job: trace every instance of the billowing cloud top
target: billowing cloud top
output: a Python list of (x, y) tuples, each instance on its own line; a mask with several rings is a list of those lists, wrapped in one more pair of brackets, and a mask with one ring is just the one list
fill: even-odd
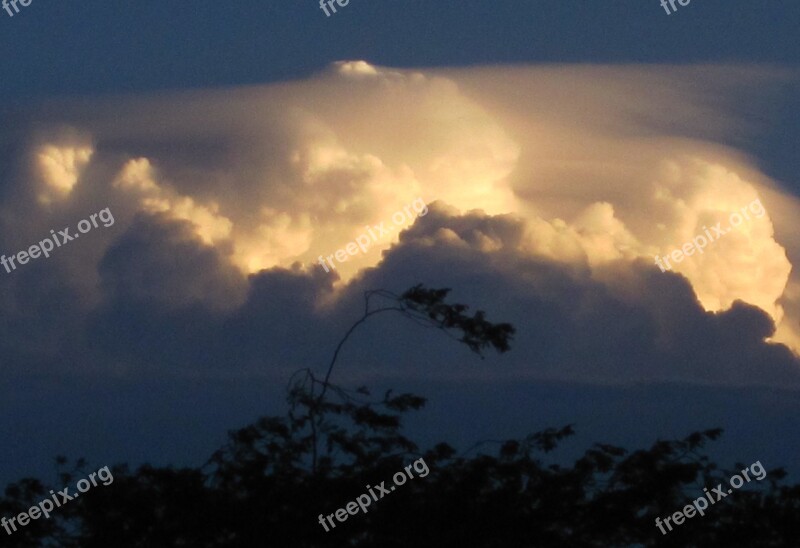
[[(15, 130), (5, 130), (1, 243), (7, 256), (107, 206), (117, 223), (2, 276), (4, 317), (0, 338), (11, 366), (48, 370), (68, 364), (94, 370), (237, 374), (287, 370), (316, 363), (354, 312), (359, 291), (380, 286), (400, 291), (418, 282), (456, 288), (456, 294), (518, 327), (518, 349), (506, 374), (603, 382), (666, 380), (744, 384), (792, 384), (800, 380), (796, 350), (800, 349), (800, 286), (791, 261), (800, 259), (796, 231), (798, 204), (741, 153), (719, 144), (724, 138), (752, 130), (737, 115), (737, 93), (767, 88), (787, 79), (784, 73), (727, 67), (522, 67), (419, 72), (387, 69), (361, 61), (342, 61), (307, 81), (253, 88), (48, 103), (14, 117)], [(405, 359), (389, 358), (384, 370), (418, 369)], [(374, 335), (389, 349), (396, 333)], [(375, 365), (362, 355), (362, 372)], [(369, 233), (369, 246), (354, 247)], [(375, 235), (382, 222), (391, 230)]]

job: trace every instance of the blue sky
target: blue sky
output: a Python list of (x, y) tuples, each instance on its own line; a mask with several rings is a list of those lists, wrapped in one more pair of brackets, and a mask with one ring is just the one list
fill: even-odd
[(328, 19), (314, 1), (264, 3), (256, 0), (236, 0), (224, 3), (199, 0), (188, 6), (174, 1), (104, 2), (94, 0), (70, 3), (35, 1), (16, 16), (0, 18), (0, 45), (3, 55), (0, 97), (19, 100), (26, 97), (192, 88), (270, 82), (309, 74), (336, 60), (358, 58), (380, 65), (404, 67), (458, 66), (497, 63), (660, 63), (737, 62), (796, 64), (800, 59), (800, 46), (795, 38), (800, 21), (800, 8), (790, 0), (777, 0), (757, 3), (745, 0), (696, 0), (668, 16), (656, 1), (625, 0), (601, 4), (572, 0), (557, 2), (499, 0), (491, 3), (473, 0), (436, 2), (417, 0), (370, 2), (356, 0)]

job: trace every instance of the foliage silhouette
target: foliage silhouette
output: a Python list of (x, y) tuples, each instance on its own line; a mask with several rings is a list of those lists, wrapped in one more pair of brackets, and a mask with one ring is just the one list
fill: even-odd
[[(571, 466), (548, 463), (543, 458), (574, 432), (571, 425), (531, 434), (521, 439), (480, 442), (462, 454), (445, 442), (423, 451), (402, 433), (402, 416), (422, 408), (427, 400), (416, 395), (387, 393), (375, 399), (365, 386), (350, 391), (329, 381), (342, 346), (357, 327), (376, 314), (393, 311), (426, 326), (440, 329), (482, 356), (485, 349), (508, 352), (515, 329), (509, 324), (490, 324), (481, 310), (468, 317), (466, 305), (445, 303), (448, 289), (427, 289), (419, 284), (399, 296), (383, 290), (365, 293), (365, 313), (342, 338), (322, 380), (307, 369), (297, 372), (288, 385), (286, 417), (265, 417), (229, 435), (229, 442), (198, 469), (142, 466), (132, 472), (125, 464), (113, 467), (114, 484), (92, 490), (54, 512), (50, 520), (38, 519), (9, 537), (0, 530), (0, 546), (85, 548), (250, 547), (483, 547), (746, 546), (797, 546), (800, 487), (781, 485), (786, 473), (780, 468), (770, 471), (765, 481), (745, 485), (732, 496), (662, 536), (653, 520), (673, 514), (703, 493), (702, 488), (724, 483), (737, 471), (720, 470), (701, 450), (721, 435), (720, 429), (692, 433), (682, 440), (656, 442), (649, 448), (632, 451), (598, 442)], [(429, 468), (429, 475), (411, 480), (389, 496), (326, 533), (316, 520), (319, 513), (329, 514), (365, 492), (365, 484), (378, 484), (421, 456)], [(48, 496), (49, 490), (71, 485), (87, 474), (86, 462), (78, 461), (67, 471), (67, 460), (59, 457), (57, 485), (51, 487), (33, 478), (10, 484), (0, 502), (0, 516), (16, 516)], [(373, 308), (375, 298), (389, 303)]]

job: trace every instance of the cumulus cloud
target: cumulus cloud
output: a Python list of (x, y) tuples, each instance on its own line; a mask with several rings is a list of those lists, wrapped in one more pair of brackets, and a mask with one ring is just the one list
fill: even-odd
[(112, 183), (114, 187), (132, 194), (134, 198), (138, 198), (140, 210), (149, 213), (165, 213), (169, 218), (187, 220), (195, 230), (197, 235), (207, 244), (211, 244), (226, 240), (230, 236), (232, 225), (230, 220), (217, 214), (219, 207), (216, 202), (212, 202), (207, 206), (197, 205), (191, 197), (178, 195), (164, 188), (154, 181), (153, 167), (146, 158), (138, 158), (127, 162), (121, 170), (119, 175)]
[(51, 144), (47, 144), (40, 147), (35, 153), (38, 165), (39, 174), (44, 187), (40, 191), (39, 198), (42, 203), (48, 204), (56, 200), (66, 198), (70, 193), (77, 182), (84, 167), (88, 164), (94, 151), (90, 146), (66, 146), (60, 147)]
[[(609, 260), (601, 267), (592, 267), (588, 259), (559, 263), (520, 252), (530, 234), (524, 227), (529, 221), (511, 216), (487, 216), (475, 211), (463, 216), (434, 205), (430, 213), (405, 234), (401, 246), (390, 251), (380, 269), (370, 271), (359, 283), (359, 289), (376, 286), (405, 287), (418, 278), (457, 288), (456, 294), (462, 301), (473, 302), (518, 326), (514, 352), (499, 361), (498, 368), (474, 373), (482, 375), (615, 383), (691, 380), (699, 383), (796, 385), (800, 378), (800, 362), (787, 347), (765, 342), (774, 333), (774, 323), (764, 311), (738, 300), (725, 312), (704, 311), (687, 280), (675, 274), (660, 272), (644, 261)], [(419, 365), (412, 367), (417, 374), (429, 374), (425, 349), (417, 355)], [(489, 250), (481, 243), (487, 239), (496, 242)], [(449, 375), (459, 375), (456, 366), (449, 368)], [(391, 345), (386, 354), (393, 355)]]
[[(721, 67), (500, 68), (421, 72), (387, 69), (359, 61), (344, 61), (307, 80), (280, 85), (150, 97), (97, 100), (92, 106), (62, 102), (44, 104), (30, 114), (30, 162), (21, 166), (0, 209), (3, 248), (12, 252), (36, 242), (53, 227), (71, 224), (102, 207), (110, 207), (117, 219), (115, 229), (36, 265), (36, 276), (5, 278), (8, 285), (33, 289), (49, 275), (78, 296), (72, 322), (85, 327), (84, 339), (99, 338), (111, 361), (145, 367), (149, 352), (181, 367), (257, 368), (267, 353), (277, 368), (301, 366), (334, 339), (360, 291), (381, 283), (400, 290), (417, 282), (471, 288), (464, 293), (498, 316), (533, 329), (520, 339), (521, 358), (509, 371), (516, 375), (609, 382), (661, 380), (732, 383), (796, 383), (797, 361), (781, 342), (800, 349), (800, 285), (791, 267), (800, 254), (792, 237), (799, 205), (739, 152), (719, 144), (724, 134), (751, 131), (737, 114), (732, 89), (767, 87), (785, 77), (781, 73)], [(436, 206), (407, 231), (392, 234), (327, 274), (316, 263), (318, 255), (329, 255), (419, 197)], [(653, 262), (758, 198), (766, 212), (663, 274)], [(307, 333), (312, 342), (298, 350), (281, 349), (294, 333)], [(180, 331), (174, 341), (162, 333)]]

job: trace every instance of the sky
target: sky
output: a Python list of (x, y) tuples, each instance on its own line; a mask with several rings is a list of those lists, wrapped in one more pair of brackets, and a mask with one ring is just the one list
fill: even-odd
[(315, 2), (165, 2), (53, 4), (35, 0), (12, 17), (0, 12), (0, 248), (7, 258), (38, 243), (51, 254), (0, 268), (0, 441), (0, 482), (50, 472), (55, 455), (84, 456), (101, 466), (117, 462), (199, 465), (235, 429), (265, 413), (281, 413), (290, 373), (306, 366), (322, 371), (337, 342), (362, 309), (363, 291), (381, 287), (399, 293), (417, 283), (452, 288), (452, 298), (518, 328), (511, 353), (480, 360), (450, 340), (388, 318), (369, 324), (346, 346), (339, 381), (414, 391), (431, 398), (430, 409), (409, 425), (423, 439), (461, 444), (573, 423), (579, 433), (564, 457), (597, 440), (634, 447), (720, 425), (727, 433), (715, 450), (724, 459), (786, 466), (796, 473), (800, 431), (793, 418), (800, 408), (800, 261), (797, 139), (800, 134), (798, 79), (800, 6), (790, 1), (695, 0), (668, 15), (656, 0), (618, 1), (609, 6), (576, 1), (351, 2), (328, 17)]

